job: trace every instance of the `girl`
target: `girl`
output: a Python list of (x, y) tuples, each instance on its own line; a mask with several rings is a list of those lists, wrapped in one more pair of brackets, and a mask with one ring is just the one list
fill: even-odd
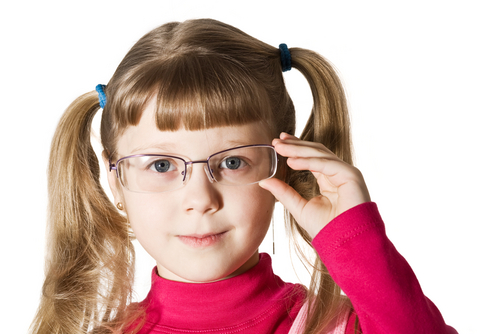
[[(36, 333), (456, 333), (451, 327), (446, 326), (437, 308), (423, 294), (410, 267), (387, 239), (376, 205), (372, 203), (361, 173), (352, 165), (349, 122), (343, 88), (331, 65), (316, 53), (298, 48), (272, 47), (228, 25), (212, 20), (196, 20), (163, 25), (142, 37), (124, 58), (106, 87), (98, 84), (97, 89), (78, 98), (63, 115), (53, 140), (49, 172), (49, 248), (42, 300), (31, 330)], [(276, 200), (281, 201), (288, 213), (287, 228), (305, 240), (317, 253), (309, 288), (285, 282), (273, 274), (270, 257), (257, 251), (268, 229)], [(294, 107), (284, 85), (282, 73), (293, 66), (308, 79), (314, 99), (313, 110), (300, 139), (294, 136), (295, 126)], [(131, 304), (134, 261), (131, 239), (136, 238), (158, 263), (152, 274), (152, 287), (147, 299)], [(104, 108), (101, 123), (102, 156), (108, 168), (107, 177), (115, 200), (113, 205), (100, 186), (98, 160), (90, 145), (91, 120), (100, 107)]]

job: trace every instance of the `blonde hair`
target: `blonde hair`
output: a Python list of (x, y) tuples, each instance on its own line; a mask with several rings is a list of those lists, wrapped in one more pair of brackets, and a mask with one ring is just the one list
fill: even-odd
[[(295, 110), (284, 84), (279, 49), (264, 43), (229, 25), (214, 20), (205, 19), (165, 24), (142, 37), (127, 54), (106, 87), (107, 104), (104, 108), (101, 123), (101, 139), (105, 155), (112, 159), (117, 140), (128, 126), (137, 124), (147, 103), (156, 98), (156, 123), (159, 130), (172, 131), (182, 127), (193, 130), (259, 121), (276, 137), (280, 132), (295, 133)], [(46, 262), (46, 274), (40, 306), (31, 327), (32, 333), (85, 333), (92, 331), (102, 333), (137, 332), (144, 320), (144, 311), (131, 301), (134, 272), (134, 250), (130, 242), (133, 236), (126, 218), (120, 214), (108, 198), (100, 185), (98, 161), (90, 143), (91, 122), (99, 107), (97, 92), (91, 92), (81, 96), (69, 106), (58, 125), (52, 144), (48, 174), (49, 184), (48, 247)], [(292, 65), (305, 76), (311, 88), (314, 103), (310, 117), (301, 136), (305, 140), (322, 143), (347, 163), (352, 163), (349, 119), (344, 92), (338, 76), (326, 60), (313, 51), (291, 47)], [(336, 316), (339, 308), (350, 304), (330, 276), (318, 256), (314, 264), (307, 300), (309, 309), (304, 333), (321, 333)], [(311, 172), (294, 171), (282, 164), (283, 178), (306, 199), (320, 194)], [(311, 238), (296, 222), (291, 215), (287, 213), (287, 227), (294, 236), (300, 236), (311, 247)]]

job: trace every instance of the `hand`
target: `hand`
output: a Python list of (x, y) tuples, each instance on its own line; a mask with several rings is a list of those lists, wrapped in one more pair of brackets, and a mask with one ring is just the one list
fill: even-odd
[(261, 181), (259, 185), (270, 192), (288, 209), (300, 226), (306, 230), (313, 239), (320, 230), (338, 215), (359, 204), (370, 201), (370, 196), (362, 175), (358, 169), (340, 160), (335, 154), (319, 143), (303, 141), (289, 134), (281, 133), (280, 139), (274, 139), (272, 143), (278, 154), (288, 158), (287, 162), (288, 166), (295, 170), (310, 170), (317, 180), (321, 194), (308, 201), (301, 196), (291, 187), (284, 182), (276, 178)]

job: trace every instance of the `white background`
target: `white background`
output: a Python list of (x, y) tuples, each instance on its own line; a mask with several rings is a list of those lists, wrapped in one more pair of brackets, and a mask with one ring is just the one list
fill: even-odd
[[(338, 69), (347, 90), (351, 111), (356, 164), (363, 172), (373, 200), (378, 203), (392, 241), (413, 267), (427, 296), (439, 307), (446, 321), (462, 333), (491, 332), (500, 313), (499, 272), (499, 163), (500, 20), (496, 1), (296, 1), (185, 1), (100, 1), (71, 2), (35, 1), (2, 2), (0, 6), (1, 160), (2, 197), (1, 204), (1, 333), (25, 333), (35, 313), (43, 280), (43, 266), (46, 205), (46, 173), (50, 142), (56, 125), (65, 108), (78, 96), (93, 89), (97, 83), (107, 83), (119, 62), (136, 40), (151, 29), (166, 22), (205, 17), (222, 20), (276, 47), (281, 43), (314, 50), (326, 56)], [(282, 227), (281, 213), (277, 210), (275, 270), (285, 280), (298, 281), (290, 265), (288, 246)], [(305, 81), (294, 69), (285, 76), (301, 122), (309, 115), (311, 101)], [(137, 295), (141, 299), (147, 290), (152, 261), (139, 252)], [(266, 239), (261, 250), (270, 252), (271, 242)]]

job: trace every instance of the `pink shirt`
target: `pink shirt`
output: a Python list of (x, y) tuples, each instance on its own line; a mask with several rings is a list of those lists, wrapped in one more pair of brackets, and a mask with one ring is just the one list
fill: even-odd
[[(456, 333), (454, 329), (445, 325), (443, 318), (433, 303), (424, 296), (413, 272), (405, 260), (396, 250), (388, 239), (375, 203), (364, 203), (343, 213), (323, 228), (313, 241), (313, 245), (335, 281), (350, 298), (358, 315), (362, 331), (366, 334), (399, 333), (411, 334)], [(140, 334), (178, 334), (199, 333), (222, 334), (288, 333), (304, 302), (305, 288), (298, 284), (286, 283), (273, 273), (270, 255), (260, 254), (260, 262), (245, 273), (229, 279), (211, 283), (194, 284), (171, 281), (162, 278), (153, 270), (151, 291), (142, 303), (147, 309), (147, 320)], [(346, 333), (354, 333), (355, 313), (350, 313)]]

